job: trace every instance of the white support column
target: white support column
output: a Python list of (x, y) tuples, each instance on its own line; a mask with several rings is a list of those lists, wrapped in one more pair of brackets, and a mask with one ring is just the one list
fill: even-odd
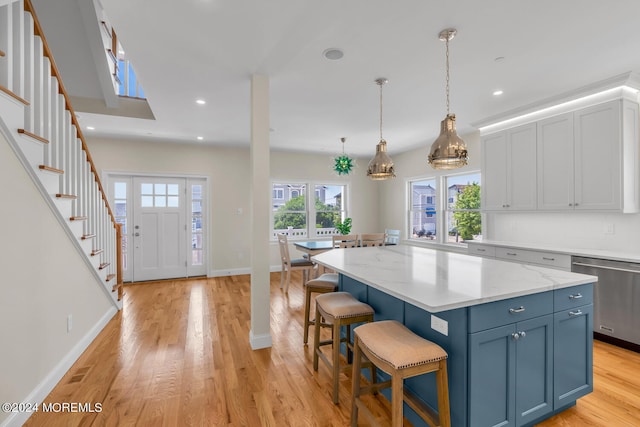
[(269, 80), (267, 76), (253, 74), (251, 82), (251, 137), (250, 156), (252, 176), (251, 197), (252, 202), (251, 209), (252, 240), (251, 245), (251, 318), (250, 343), (253, 350), (271, 347), (272, 341), (270, 330), (270, 273), (269, 252), (270, 190), (269, 186), (270, 178), (269, 123)]
[(47, 57), (43, 57), (42, 70), (42, 91), (43, 95), (42, 102), (42, 122), (41, 136), (51, 142), (44, 147), (44, 164), (51, 165), (52, 161), (52, 150), (51, 143), (52, 135), (51, 131), (52, 105), (53, 103), (51, 97), (51, 66), (50, 61)]

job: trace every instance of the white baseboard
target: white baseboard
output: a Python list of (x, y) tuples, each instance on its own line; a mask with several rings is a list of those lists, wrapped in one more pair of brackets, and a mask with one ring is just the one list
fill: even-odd
[(250, 344), (252, 349), (255, 350), (272, 347), (272, 339), (270, 334), (254, 335), (252, 330), (250, 330)]
[[(53, 389), (76, 361), (118, 311), (115, 307), (110, 307), (108, 310), (88, 332), (54, 368), (43, 380), (28, 396), (21, 400), (21, 402), (38, 403), (42, 403), (46, 397)], [(22, 426), (31, 414), (26, 412), (12, 413), (4, 422), (0, 423), (0, 427), (18, 427)]]
[[(251, 274), (251, 267), (245, 267), (244, 268), (240, 268), (220, 270), (210, 270), (207, 277), (218, 277), (240, 275)], [(281, 265), (271, 265), (270, 268), (270, 272), (277, 272), (281, 271)]]

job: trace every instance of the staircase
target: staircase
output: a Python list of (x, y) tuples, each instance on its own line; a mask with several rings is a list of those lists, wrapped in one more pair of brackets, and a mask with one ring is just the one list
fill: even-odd
[(121, 225), (116, 222), (69, 99), (33, 8), (29, 0), (10, 1), (0, 6), (0, 131), (5, 137), (79, 252), (90, 267), (96, 278), (118, 309), (122, 308), (122, 286)]

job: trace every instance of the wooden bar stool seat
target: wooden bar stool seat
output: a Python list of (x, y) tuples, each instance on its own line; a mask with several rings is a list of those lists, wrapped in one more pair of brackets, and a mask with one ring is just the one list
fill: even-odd
[[(322, 359), (332, 372), (333, 378), (333, 403), (338, 405), (339, 378), (341, 371), (349, 371), (350, 363), (340, 365), (340, 343), (345, 341), (347, 348), (347, 362), (351, 360), (351, 325), (358, 323), (373, 321), (374, 311), (372, 307), (365, 303), (361, 302), (347, 292), (334, 292), (323, 294), (316, 297), (316, 314), (314, 334), (314, 353), (313, 366), (314, 370), (318, 371), (318, 360)], [(332, 339), (320, 342), (320, 332), (324, 318), (324, 324), (332, 326)], [(332, 361), (320, 350), (323, 345), (332, 345)], [(341, 338), (341, 326), (346, 326), (346, 338)]]
[[(440, 346), (417, 335), (397, 321), (387, 320), (362, 325), (354, 328), (354, 351), (351, 426), (356, 427), (359, 410), (366, 415), (372, 424), (378, 425), (376, 419), (360, 398), (361, 394), (376, 392), (384, 388), (392, 387), (391, 409), (392, 413), (392, 427), (399, 427), (403, 425), (403, 405), (404, 401), (431, 426), (450, 427), (450, 413), (447, 370), (447, 354)], [(404, 379), (433, 372), (436, 374), (438, 401), (438, 413), (404, 389)], [(376, 367), (391, 375), (391, 380), (381, 383), (375, 383), (366, 387), (360, 387), (360, 376), (363, 354)]]
[(317, 278), (307, 281), (304, 286), (305, 288), (305, 309), (304, 340), (305, 345), (308, 341), (309, 327), (315, 324), (315, 320), (310, 318), (311, 296), (314, 293), (323, 294), (337, 291), (338, 288), (339, 278), (337, 273), (326, 273)]

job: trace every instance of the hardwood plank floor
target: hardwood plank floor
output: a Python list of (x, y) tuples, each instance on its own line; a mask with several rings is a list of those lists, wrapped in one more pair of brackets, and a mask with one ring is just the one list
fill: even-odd
[[(294, 273), (288, 295), (279, 290), (280, 273), (272, 273), (271, 278), (271, 325), (273, 348), (252, 351), (248, 341), (250, 325), (250, 277), (246, 275), (205, 279), (156, 282), (125, 286), (124, 309), (115, 316), (44, 401), (101, 404), (101, 411), (92, 413), (36, 413), (26, 422), (28, 426), (349, 426), (350, 408), (349, 396), (351, 383), (347, 375), (341, 378), (340, 405), (333, 405), (330, 394), (331, 386), (327, 369), (322, 365), (317, 373), (312, 370), (312, 349), (302, 344), (304, 303), (300, 273)], [(640, 426), (640, 355), (597, 341), (594, 346), (594, 392), (578, 401), (576, 406), (544, 422), (540, 426), (580, 427), (585, 426)], [(385, 400), (379, 397), (370, 399), (370, 405), (382, 416), (389, 411)]]

